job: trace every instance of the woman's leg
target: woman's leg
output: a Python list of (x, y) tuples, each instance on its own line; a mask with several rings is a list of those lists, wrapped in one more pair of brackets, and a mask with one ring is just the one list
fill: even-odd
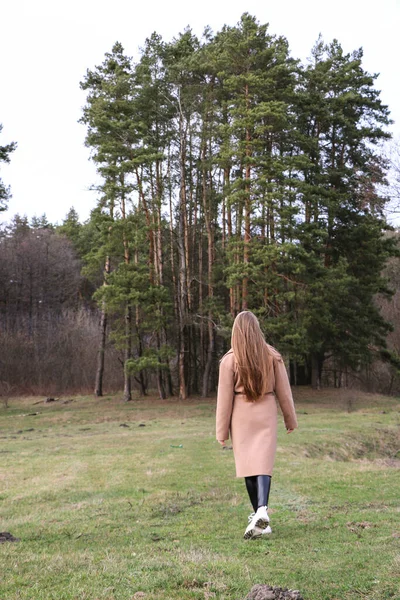
[(248, 539), (262, 536), (262, 535), (271, 533), (271, 528), (269, 525), (269, 518), (267, 510), (271, 483), (271, 476), (267, 475), (257, 475), (259, 476), (247, 477), (245, 478), (247, 490), (254, 509), (255, 514), (249, 517), (249, 522), (243, 538)]
[(268, 507), (268, 505), (271, 483), (271, 476), (267, 475), (259, 475), (254, 479), (256, 479), (257, 499), (257, 507), (255, 510), (262, 506)]
[(255, 512), (257, 511), (258, 505), (258, 493), (257, 480), (257, 476), (251, 476), (249, 477), (245, 477), (245, 481), (247, 490), (250, 500), (251, 503)]

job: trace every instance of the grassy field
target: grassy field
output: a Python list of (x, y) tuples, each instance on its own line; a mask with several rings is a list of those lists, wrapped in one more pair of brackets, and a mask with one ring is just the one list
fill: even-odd
[(0, 408), (0, 531), (12, 533), (20, 542), (0, 544), (0, 598), (8, 600), (62, 600), (201, 599), (242, 600), (256, 582), (299, 589), (306, 600), (379, 600), (400, 598), (400, 505), (399, 400), (372, 395), (304, 390), (295, 393), (300, 429), (288, 437), (280, 420), (279, 445), (270, 501), (272, 535), (262, 540), (246, 541), (242, 538), (250, 508), (243, 481), (235, 478), (232, 451), (220, 449), (214, 438), (215, 401), (196, 398), (184, 403), (149, 398), (125, 404), (117, 397), (94, 398), (80, 397), (64, 404), (65, 398), (51, 404), (38, 403), (38, 397), (12, 400), (9, 408)]

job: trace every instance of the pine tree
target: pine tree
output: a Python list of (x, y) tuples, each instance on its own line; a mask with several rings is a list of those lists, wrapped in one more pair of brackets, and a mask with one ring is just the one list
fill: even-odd
[[(258, 248), (257, 238), (269, 243), (274, 243), (276, 219), (279, 211), (274, 206), (285, 187), (287, 165), (282, 154), (283, 130), (287, 138), (289, 127), (289, 103), (294, 84), (292, 61), (288, 58), (288, 46), (286, 40), (269, 34), (266, 25), (260, 25), (254, 17), (244, 13), (238, 26), (233, 28), (224, 27), (215, 39), (215, 46), (219, 59), (218, 78), (226, 97), (221, 126), (221, 137), (226, 140), (221, 149), (221, 165), (228, 166), (228, 172), (236, 174), (229, 183), (228, 214), (228, 231), (231, 238), (231, 258), (228, 272), (231, 283), (231, 311), (233, 316), (238, 310), (248, 308), (254, 297), (251, 282), (254, 277), (253, 264), (255, 258), (253, 254)], [(266, 238), (265, 224), (266, 219), (270, 225)], [(232, 229), (236, 230), (232, 239)]]
[[(297, 231), (304, 253), (304, 262), (309, 265), (306, 281), (308, 290), (303, 301), (302, 316), (306, 333), (305, 344), (311, 358), (312, 382), (314, 387), (319, 386), (323, 361), (332, 354), (340, 364), (354, 367), (370, 357), (369, 344), (376, 343), (382, 344), (388, 327), (379, 316), (373, 301), (373, 294), (385, 290), (380, 273), (385, 261), (395, 250), (392, 241), (384, 240), (383, 234), (387, 227), (382, 211), (385, 200), (376, 192), (376, 185), (384, 180), (385, 165), (379, 161), (375, 148), (378, 142), (390, 137), (383, 127), (390, 123), (388, 108), (382, 104), (378, 92), (373, 86), (375, 78), (362, 69), (362, 50), (345, 55), (337, 40), (326, 46), (320, 38), (313, 50), (313, 62), (303, 71), (297, 98), (299, 148), (309, 159), (301, 171), (302, 179), (299, 189), (301, 193), (303, 221)], [(360, 261), (360, 255), (372, 257), (367, 270), (365, 261)], [(365, 324), (373, 322), (373, 328)]]
[[(165, 250), (163, 246), (165, 227), (162, 216), (162, 209), (166, 202), (166, 189), (165, 182), (168, 170), (166, 159), (173, 136), (173, 120), (175, 113), (173, 102), (166, 76), (165, 58), (166, 46), (159, 35), (153, 34), (145, 43), (140, 60), (134, 69), (135, 101), (135, 114), (140, 129), (134, 157), (135, 187), (140, 209), (144, 213), (147, 235), (147, 246), (149, 250), (149, 283), (160, 288), (160, 299), (165, 297)], [(166, 386), (172, 394), (171, 377), (168, 369), (162, 368), (160, 363), (157, 369), (157, 384), (160, 397), (166, 398)], [(169, 344), (166, 322), (162, 316), (155, 330), (157, 353)], [(162, 315), (164, 309), (162, 301), (156, 310)], [(140, 309), (136, 308), (137, 331)], [(137, 348), (143, 347), (142, 342)]]
[[(3, 211), (7, 209), (7, 203), (11, 196), (10, 188), (6, 186), (0, 177), (0, 211)], [(11, 142), (11, 143), (4, 146), (0, 146), (0, 162), (10, 163), (10, 154), (16, 149), (17, 145), (15, 142)], [(4, 125), (0, 124), (0, 134), (2, 131)]]
[[(114, 226), (116, 218), (122, 223), (118, 229), (121, 239), (124, 264), (129, 265), (131, 257), (128, 235), (127, 210), (128, 196), (132, 189), (129, 176), (133, 169), (131, 152), (132, 144), (136, 136), (136, 132), (132, 99), (132, 67), (130, 59), (125, 56), (121, 44), (115, 43), (111, 53), (107, 53), (105, 61), (93, 71), (88, 71), (81, 87), (89, 92), (81, 122), (89, 126), (85, 144), (94, 149), (92, 158), (98, 166), (98, 170), (104, 181), (100, 188), (102, 194), (99, 204), (100, 210), (105, 212), (110, 222), (108, 236)], [(102, 374), (104, 370), (104, 356), (107, 322), (106, 305), (102, 306), (101, 332), (102, 331), (96, 382), (96, 395), (102, 395)], [(131, 357), (131, 308), (128, 303), (124, 309), (125, 334), (124, 349), (124, 365)], [(124, 366), (124, 400), (131, 400), (131, 377)], [(111, 271), (110, 258), (107, 254), (104, 265), (105, 283)]]
[(179, 327), (178, 348), (179, 398), (185, 399), (190, 392), (190, 371), (192, 354), (190, 350), (191, 334), (190, 319), (193, 308), (191, 247), (190, 241), (193, 218), (196, 212), (193, 202), (193, 192), (194, 182), (190, 168), (193, 163), (192, 146), (193, 137), (192, 126), (196, 117), (196, 113), (198, 106), (198, 84), (197, 77), (193, 74), (192, 61), (199, 48), (199, 42), (189, 28), (175, 40), (168, 45), (165, 53), (166, 75), (175, 112), (174, 117), (177, 147), (177, 152), (173, 154), (179, 188), (176, 215), (176, 240), (178, 259), (178, 270), (176, 300)]

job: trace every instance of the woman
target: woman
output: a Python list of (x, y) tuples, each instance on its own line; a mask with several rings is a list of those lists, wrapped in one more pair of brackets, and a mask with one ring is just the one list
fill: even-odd
[(287, 433), (291, 433), (298, 425), (290, 386), (285, 365), (279, 352), (266, 343), (256, 317), (251, 311), (243, 311), (237, 315), (233, 325), (231, 340), (231, 348), (220, 361), (216, 419), (216, 438), (223, 447), (230, 434), (233, 447), (237, 477), (244, 477), (247, 489), (254, 512), (249, 518), (249, 522), (244, 535), (245, 539), (255, 538), (271, 532), (267, 508), (276, 448), (277, 432), (277, 414), (276, 397), (282, 410)]

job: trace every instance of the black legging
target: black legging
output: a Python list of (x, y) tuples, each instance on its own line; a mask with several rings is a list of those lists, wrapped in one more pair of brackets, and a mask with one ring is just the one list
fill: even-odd
[(250, 500), (255, 513), (260, 506), (268, 506), (269, 495), (270, 491), (271, 481), (271, 476), (267, 475), (259, 475), (255, 476), (245, 477), (245, 481)]

